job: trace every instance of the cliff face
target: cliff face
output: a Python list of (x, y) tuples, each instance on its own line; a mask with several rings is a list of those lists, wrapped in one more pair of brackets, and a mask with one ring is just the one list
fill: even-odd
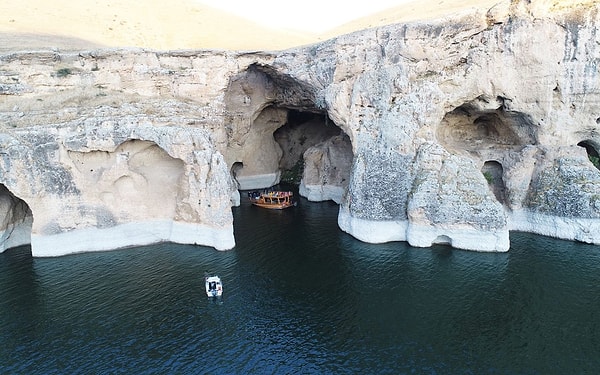
[(33, 255), (55, 255), (165, 241), (202, 244), (225, 250), (234, 246), (231, 205), (240, 204), (237, 189), (265, 188), (277, 183), (285, 170), (304, 164), (301, 193), (312, 200), (332, 199), (340, 204), (339, 224), (341, 229), (366, 242), (407, 241), (416, 247), (445, 242), (459, 248), (483, 251), (507, 251), (511, 229), (600, 244), (600, 172), (590, 161), (600, 150), (599, 70), (600, 38), (596, 33), (600, 7), (590, 1), (566, 9), (541, 0), (529, 2), (503, 2), (486, 12), (473, 11), (426, 23), (401, 24), (358, 32), (315, 45), (274, 53), (106, 51), (62, 54), (51, 51), (0, 55), (0, 138), (3, 227), (4, 248), (31, 241)]
[[(0, 179), (6, 191), (2, 196), (9, 205), (4, 225), (6, 237), (14, 239), (3, 242), (4, 248), (31, 242), (33, 256), (50, 256), (82, 251), (102, 250), (165, 241), (201, 244), (227, 250), (234, 246), (231, 204), (240, 201), (223, 156), (227, 141), (218, 97), (227, 85), (228, 56), (216, 54), (159, 54), (140, 51), (113, 51), (109, 52), (78, 54), (39, 53), (8, 55), (1, 57), (2, 99), (0, 149), (2, 153)], [(210, 75), (212, 65), (227, 73)]]

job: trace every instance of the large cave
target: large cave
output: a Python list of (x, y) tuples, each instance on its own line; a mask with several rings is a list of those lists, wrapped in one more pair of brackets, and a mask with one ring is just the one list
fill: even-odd
[(300, 185), (300, 194), (312, 200), (318, 201), (331, 199), (339, 203), (348, 183), (353, 155), (350, 139), (341, 128), (329, 118), (326, 109), (316, 104), (314, 97), (314, 89), (290, 77), (281, 74), (271, 67), (251, 65), (247, 70), (235, 78), (230, 85), (226, 99), (230, 113), (229, 146), (227, 158), (231, 166), (232, 175), (241, 190), (267, 188), (282, 182)]

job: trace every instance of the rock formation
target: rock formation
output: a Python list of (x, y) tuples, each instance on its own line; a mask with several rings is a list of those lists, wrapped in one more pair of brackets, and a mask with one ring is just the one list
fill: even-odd
[(300, 193), (311, 200), (333, 200), (340, 203), (339, 228), (366, 242), (407, 241), (415, 247), (443, 243), (459, 248), (482, 251), (508, 251), (511, 229), (600, 244), (600, 171), (591, 161), (598, 160), (600, 112), (599, 98), (600, 6), (590, 0), (581, 0), (563, 8), (557, 1), (502, 1), (487, 11), (474, 10), (431, 21), (392, 25), (353, 33), (318, 44), (277, 52), (256, 52), (108, 50), (73, 54), (48, 51), (0, 55), (0, 145), (4, 249), (31, 241), (33, 255), (44, 256), (121, 247), (164, 241), (201, 244), (227, 250), (235, 245), (230, 206), (239, 204), (239, 190), (261, 188), (279, 183), (284, 170), (304, 165)]
[[(14, 54), (2, 57), (3, 97), (1, 149), (0, 179), (6, 190), (6, 204), (13, 208), (6, 216), (5, 237), (13, 238), (12, 230), (28, 225), (30, 237), (18, 236), (19, 240), (5, 241), (4, 248), (31, 242), (33, 256), (51, 256), (83, 251), (103, 250), (164, 241), (201, 244), (227, 250), (234, 246), (230, 198), (237, 203), (232, 181), (222, 153), (217, 151), (224, 133), (210, 105), (212, 97), (199, 104), (184, 98), (190, 93), (202, 97), (201, 87), (215, 78), (206, 77), (199, 83), (182, 77), (192, 74), (193, 61), (201, 61), (207, 68), (215, 58), (220, 66), (222, 58), (211, 55), (177, 56), (169, 55), (161, 56), (155, 53), (118, 51), (95, 54), (62, 55), (57, 53)], [(173, 71), (169, 63), (176, 64), (181, 76), (175, 79)]]

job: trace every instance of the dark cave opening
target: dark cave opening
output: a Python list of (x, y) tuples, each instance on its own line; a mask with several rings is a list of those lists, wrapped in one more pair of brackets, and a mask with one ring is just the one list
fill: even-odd
[(452, 246), (452, 239), (449, 237), (445, 235), (440, 235), (433, 240), (432, 243), (433, 244), (441, 245)]
[(497, 200), (504, 205), (506, 202), (506, 190), (503, 178), (503, 167), (499, 162), (491, 160), (493, 161), (486, 161), (483, 166), (481, 170), (488, 183), (489, 186)]
[[(234, 162), (231, 168), (231, 174), (233, 177), (235, 182), (237, 183), (237, 178), (238, 172), (242, 170), (243, 168), (243, 163), (239, 162)], [(239, 186), (238, 187), (239, 189)]]
[(577, 144), (579, 146), (585, 148), (587, 154), (590, 161), (596, 168), (600, 170), (600, 156), (597, 150), (597, 146), (598, 146), (595, 142), (587, 140), (586, 141), (582, 141)]
[(289, 109), (287, 115), (287, 120), (285, 124), (276, 130), (273, 134), (274, 139), (280, 146), (283, 152), (279, 165), (282, 174), (280, 181), (293, 184), (300, 184), (304, 170), (304, 154), (308, 149), (324, 142), (333, 137), (344, 132), (332, 122), (325, 112), (312, 112)]

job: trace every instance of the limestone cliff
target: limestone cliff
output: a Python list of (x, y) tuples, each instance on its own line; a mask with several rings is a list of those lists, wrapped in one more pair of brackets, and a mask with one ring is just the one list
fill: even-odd
[[(103, 250), (164, 241), (201, 244), (227, 250), (234, 246), (231, 203), (240, 202), (222, 152), (226, 139), (219, 118), (223, 116), (212, 107), (219, 96), (201, 88), (207, 85), (223, 88), (227, 79), (209, 75), (210, 64), (221, 66), (227, 58), (214, 54), (160, 54), (141, 51), (106, 51), (76, 54), (40, 53), (6, 55), (1, 58), (3, 83), (0, 148), (3, 158), (0, 167), (0, 179), (6, 190), (7, 202), (24, 202), (10, 211), (14, 220), (4, 226), (9, 234), (16, 226), (31, 237), (20, 236), (17, 242), (5, 241), (4, 248), (30, 242), (34, 256), (51, 256), (83, 251)], [(203, 65), (201, 70), (192, 68), (195, 63)]]
[(284, 171), (304, 165), (300, 192), (311, 200), (331, 199), (340, 203), (339, 228), (367, 242), (406, 241), (417, 247), (443, 242), (458, 248), (483, 251), (507, 251), (511, 229), (600, 244), (600, 172), (590, 161), (598, 158), (600, 111), (599, 100), (600, 6), (591, 1), (577, 1), (568, 8), (547, 0), (503, 1), (487, 11), (472, 10), (433, 21), (393, 25), (361, 31), (307, 47), (277, 52), (256, 52), (104, 50), (71, 54), (48, 51), (0, 55), (0, 176), (5, 248), (31, 241), (33, 255), (55, 255), (165, 241), (202, 244), (225, 250), (234, 246), (231, 206), (239, 203), (238, 189), (263, 188), (278, 183)]

